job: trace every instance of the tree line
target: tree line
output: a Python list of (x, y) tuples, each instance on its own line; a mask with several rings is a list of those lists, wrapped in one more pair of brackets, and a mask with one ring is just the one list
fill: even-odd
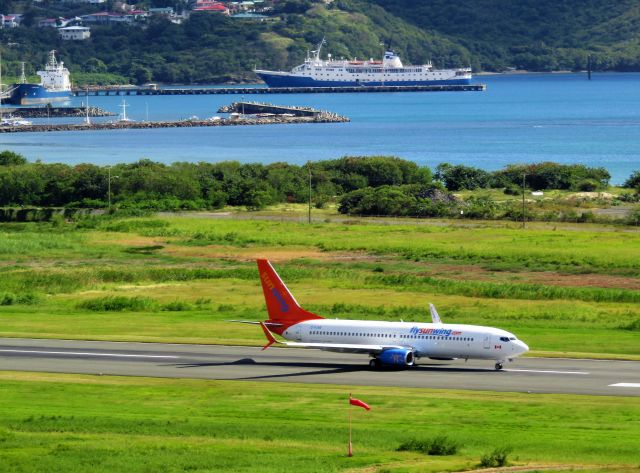
[[(259, 164), (242, 164), (237, 161), (164, 164), (145, 159), (133, 163), (102, 166), (91, 164), (66, 165), (29, 162), (22, 156), (10, 151), (0, 152), (0, 207), (30, 207), (104, 208), (110, 205), (120, 209), (181, 210), (219, 209), (225, 206), (243, 206), (251, 210), (258, 210), (277, 203), (307, 203), (310, 193), (314, 205), (320, 208), (331, 202), (337, 203), (340, 213), (359, 215), (430, 216), (453, 216), (461, 211), (469, 218), (491, 218), (499, 215), (509, 217), (517, 214), (519, 207), (498, 209), (497, 204), (489, 198), (474, 196), (463, 201), (452, 192), (479, 189), (503, 189), (506, 194), (521, 194), (523, 182), (527, 190), (548, 190), (553, 189), (583, 191), (605, 190), (609, 185), (610, 175), (604, 168), (594, 168), (581, 165), (563, 165), (551, 162), (511, 166), (492, 172), (464, 165), (441, 164), (434, 170), (393, 156), (346, 157), (297, 165), (285, 163)], [(623, 185), (635, 191), (635, 199), (640, 193), (640, 171), (635, 171)]]

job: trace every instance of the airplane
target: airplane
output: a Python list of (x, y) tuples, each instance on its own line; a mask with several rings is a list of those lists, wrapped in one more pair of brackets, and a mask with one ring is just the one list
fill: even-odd
[[(502, 370), (506, 361), (512, 361), (529, 350), (528, 346), (511, 333), (497, 328), (481, 326), (443, 323), (434, 306), (430, 304), (432, 323), (398, 322), (355, 320), (327, 319), (305, 310), (297, 302), (268, 260), (258, 259), (257, 264), (269, 318), (265, 322), (233, 321), (260, 325), (268, 341), (263, 350), (275, 344), (299, 348), (316, 349), (335, 352), (368, 354), (371, 358), (369, 365), (374, 369), (386, 366), (412, 367), (417, 359), (425, 357), (438, 360), (475, 359), (495, 361), (495, 370)], [(273, 333), (282, 336), (286, 341), (276, 340)]]

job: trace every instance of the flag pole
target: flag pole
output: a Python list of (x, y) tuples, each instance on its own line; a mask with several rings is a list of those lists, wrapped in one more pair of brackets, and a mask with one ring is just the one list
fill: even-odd
[[(352, 422), (351, 413), (352, 407), (350, 401), (349, 403), (349, 434), (348, 453), (348, 457), (352, 457), (353, 456), (352, 447)], [(350, 392), (349, 399), (350, 400), (351, 400), (351, 394)]]

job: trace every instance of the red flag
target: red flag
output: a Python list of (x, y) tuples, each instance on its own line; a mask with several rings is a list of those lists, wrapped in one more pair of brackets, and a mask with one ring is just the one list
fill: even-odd
[(349, 404), (352, 405), (361, 407), (367, 410), (367, 411), (370, 410), (370, 406), (364, 402), (358, 399), (353, 398), (350, 396), (349, 400)]

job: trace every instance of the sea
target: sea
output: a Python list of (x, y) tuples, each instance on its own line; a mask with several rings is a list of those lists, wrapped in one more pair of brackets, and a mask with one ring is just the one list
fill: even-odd
[[(477, 76), (473, 81), (487, 85), (485, 92), (451, 92), (237, 95), (89, 97), (89, 104), (120, 114), (125, 99), (127, 116), (136, 120), (169, 120), (216, 117), (219, 107), (237, 100), (265, 101), (276, 104), (307, 106), (330, 111), (349, 117), (350, 123), (252, 126), (0, 134), (0, 147), (46, 163), (92, 163), (103, 165), (149, 159), (165, 163), (236, 160), (245, 163), (269, 163), (282, 161), (297, 164), (346, 156), (395, 156), (434, 168), (440, 163), (462, 164), (493, 171), (510, 164), (550, 161), (566, 164), (578, 163), (608, 169), (613, 184), (622, 184), (634, 170), (640, 170), (640, 73), (595, 73), (590, 81), (584, 73), (555, 73), (551, 74), (522, 74)], [(66, 105), (81, 106), (87, 97), (75, 97)]]

